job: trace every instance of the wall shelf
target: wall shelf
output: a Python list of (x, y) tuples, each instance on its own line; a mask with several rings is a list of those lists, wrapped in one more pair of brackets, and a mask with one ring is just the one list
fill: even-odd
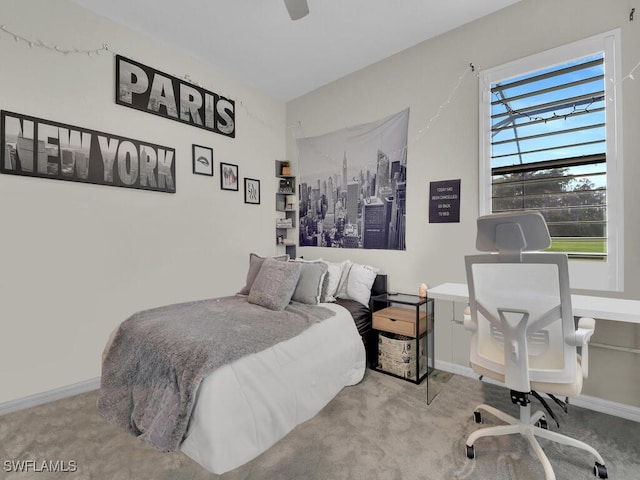
[[(297, 240), (297, 208), (298, 204), (297, 185), (296, 177), (290, 174), (290, 169), (289, 162), (277, 160), (275, 162), (275, 176), (277, 181), (275, 199), (276, 203), (275, 208), (276, 212), (280, 214), (276, 218), (276, 245), (287, 253), (292, 258), (296, 258)], [(285, 225), (278, 225), (278, 219), (285, 219)], [(289, 170), (285, 170), (288, 166)]]

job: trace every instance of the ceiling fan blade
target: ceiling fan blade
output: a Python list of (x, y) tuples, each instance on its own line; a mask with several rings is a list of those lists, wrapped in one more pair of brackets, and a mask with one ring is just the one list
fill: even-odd
[(305, 16), (309, 13), (309, 8), (307, 0), (284, 0), (285, 5), (292, 20), (297, 20)]

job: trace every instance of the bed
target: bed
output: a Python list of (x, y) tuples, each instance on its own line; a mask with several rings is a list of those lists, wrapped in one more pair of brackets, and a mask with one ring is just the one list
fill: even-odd
[[(103, 373), (98, 409), (103, 417), (164, 451), (180, 450), (210, 472), (220, 474), (234, 469), (264, 452), (299, 424), (313, 417), (345, 386), (357, 384), (363, 377), (367, 361), (365, 346), (371, 329), (371, 313), (363, 301), (386, 286), (385, 278), (369, 267), (345, 262), (331, 265), (328, 261), (294, 262), (278, 257), (262, 258), (252, 253), (246, 286), (235, 296), (183, 303), (139, 312), (116, 328), (107, 344), (103, 358)], [(275, 296), (277, 305), (270, 304), (273, 291), (286, 283), (284, 288), (295, 291), (288, 299)], [(200, 352), (212, 346), (216, 354), (228, 347), (223, 360), (204, 358)], [(200, 322), (208, 329), (215, 323), (215, 334), (209, 339), (201, 332), (188, 330)], [(295, 262), (301, 273), (292, 282), (290, 273)], [(362, 266), (367, 268), (366, 281), (356, 274)], [(283, 270), (280, 278), (273, 278), (272, 268)], [(135, 357), (123, 354), (128, 343)], [(186, 357), (193, 366), (184, 367), (180, 364)], [(263, 270), (269, 270), (266, 281)], [(180, 353), (164, 353), (177, 349)]]

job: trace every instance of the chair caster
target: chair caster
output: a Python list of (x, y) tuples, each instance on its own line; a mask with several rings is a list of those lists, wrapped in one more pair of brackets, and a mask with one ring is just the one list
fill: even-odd
[(542, 418), (536, 422), (535, 425), (536, 426), (543, 429), (548, 430), (548, 422), (543, 418)]
[(607, 479), (608, 477), (608, 473), (605, 465), (601, 464), (596, 461), (594, 467), (594, 475), (599, 478), (603, 479)]
[(481, 424), (482, 422), (482, 416), (480, 411), (476, 410), (475, 412), (474, 410), (474, 422), (477, 424)]
[(475, 459), (475, 452), (474, 447), (475, 446), (471, 445), (472, 446), (466, 445), (466, 452), (467, 458), (471, 459)]

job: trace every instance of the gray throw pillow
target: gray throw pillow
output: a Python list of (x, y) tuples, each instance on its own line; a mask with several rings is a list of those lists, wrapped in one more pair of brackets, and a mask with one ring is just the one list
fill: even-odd
[(265, 307), (271, 310), (284, 310), (291, 300), (299, 278), (302, 265), (296, 262), (284, 262), (269, 258), (263, 260), (262, 266), (255, 279), (249, 293), (248, 302)]
[(311, 304), (318, 304), (322, 293), (322, 289), (328, 268), (326, 264), (318, 262), (298, 262), (302, 264), (302, 268), (298, 282), (293, 295), (292, 300), (300, 303)]
[(276, 260), (288, 262), (289, 258), (288, 254), (272, 257), (262, 257), (254, 253), (250, 253), (250, 266), (247, 274), (246, 281), (246, 285), (238, 292), (239, 294), (248, 295), (254, 282), (257, 275), (261, 268), (265, 258), (272, 258)]

